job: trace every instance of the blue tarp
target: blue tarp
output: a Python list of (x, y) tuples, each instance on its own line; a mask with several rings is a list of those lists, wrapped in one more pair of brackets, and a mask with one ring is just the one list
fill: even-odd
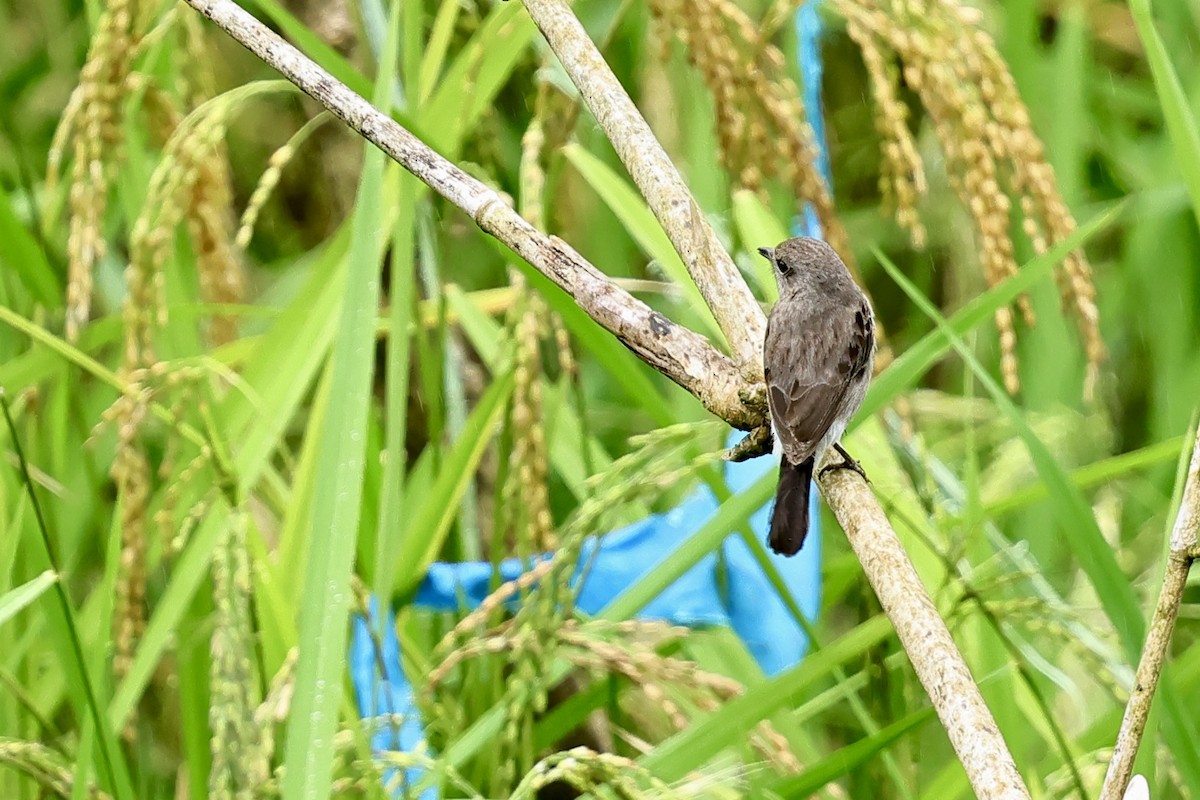
[[(767, 675), (774, 675), (799, 662), (807, 647), (807, 637), (775, 591), (742, 537), (734, 533), (723, 542), (725, 596), (718, 587), (716, 552), (709, 554), (638, 612), (637, 618), (688, 626), (729, 626), (739, 635)], [(575, 580), (578, 610), (594, 615), (665, 560), (716, 513), (719, 503), (706, 486), (695, 489), (679, 506), (584, 543)], [(411, 752), (423, 738), (423, 727), (413, 700), (413, 688), (402, 671), (393, 615), (389, 610), (375, 638), (371, 634), (371, 621), (356, 615), (349, 662), (359, 711), (364, 719), (384, 717), (372, 736), (373, 749)], [(413, 598), (415, 607), (438, 611), (459, 611), (477, 608), (490, 591), (493, 566), (487, 562), (434, 563)], [(811, 533), (803, 550), (792, 558), (768, 554), (806, 619), (814, 619), (819, 611), (821, 534), (818, 506), (814, 501)], [(725, 467), (728, 489), (737, 494), (777, 467), (775, 458), (767, 457)], [(766, 540), (769, 504), (757, 510), (749, 520), (755, 538)], [(499, 565), (503, 580), (513, 580), (524, 571), (521, 562), (512, 558)], [(397, 727), (388, 715), (403, 715), (403, 723)], [(422, 773), (413, 768), (407, 777), (411, 783)], [(421, 800), (431, 800), (437, 795), (425, 793)]]

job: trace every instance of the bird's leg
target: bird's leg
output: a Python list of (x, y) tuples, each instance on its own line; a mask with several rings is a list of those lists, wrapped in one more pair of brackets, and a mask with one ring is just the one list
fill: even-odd
[(828, 472), (841, 469), (848, 469), (857, 473), (865, 481), (869, 483), (870, 481), (860, 463), (852, 457), (849, 454), (839, 443), (835, 442), (833, 446), (841, 456), (843, 460), (838, 463), (828, 465), (821, 469), (819, 473), (819, 477), (823, 477)]

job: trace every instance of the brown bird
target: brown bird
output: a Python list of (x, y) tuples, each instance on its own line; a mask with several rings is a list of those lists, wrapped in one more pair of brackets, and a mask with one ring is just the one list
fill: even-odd
[(781, 470), (768, 541), (773, 551), (790, 557), (801, 549), (808, 530), (810, 486), (814, 469), (831, 445), (844, 459), (822, 471), (847, 467), (866, 477), (860, 465), (839, 445), (839, 440), (863, 400), (872, 374), (875, 349), (874, 320), (871, 305), (836, 252), (825, 241), (809, 238), (791, 238), (773, 248), (759, 248), (759, 252), (773, 264), (779, 288), (779, 300), (770, 313), (764, 347), (764, 367), (773, 434), (777, 449), (782, 451)]

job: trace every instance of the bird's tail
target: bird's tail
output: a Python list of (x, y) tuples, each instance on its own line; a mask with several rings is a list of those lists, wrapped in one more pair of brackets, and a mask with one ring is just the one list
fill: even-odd
[(768, 544), (775, 553), (791, 557), (801, 549), (808, 531), (810, 487), (814, 468), (814, 459), (810, 458), (799, 464), (791, 464), (785, 456), (781, 462), (781, 468), (775, 503), (771, 519)]

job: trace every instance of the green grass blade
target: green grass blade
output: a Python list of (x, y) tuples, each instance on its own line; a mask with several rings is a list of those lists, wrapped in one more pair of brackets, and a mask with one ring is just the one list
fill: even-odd
[(462, 434), (446, 456), (432, 486), (419, 494), (420, 505), (417, 493), (410, 491), (412, 512), (405, 527), (398, 551), (393, 555), (395, 572), (392, 582), (397, 596), (406, 597), (415, 589), (444, 543), (465, 491), (504, 411), (515, 384), (515, 375), (510, 371), (490, 385), (468, 418)]
[[(375, 351), (375, 323), (379, 301), (379, 265), (387, 232), (383, 228), (383, 212), (385, 156), (373, 146), (367, 146), (352, 227), (347, 281), (343, 296), (339, 330), (331, 358), (331, 378), (335, 391), (330, 400), (330, 412), (321, 433), (321, 453), (309, 530), (311, 537), (301, 610), (295, 696), (289, 718), (282, 793), (285, 800), (315, 800), (329, 796), (333, 774), (334, 740), (342, 699), (351, 574), (359, 529), (369, 408)], [(395, 5), (374, 98), (377, 106), (388, 108), (393, 70), (399, 45), (399, 5)]]
[(19, 278), (37, 302), (53, 307), (60, 303), (63, 295), (55, 272), (46, 259), (41, 247), (17, 217), (12, 208), (12, 199), (0, 185), (0, 265), (7, 271)]
[[(69, 673), (68, 687), (72, 692), (77, 714), (83, 719), (90, 719), (99, 737), (97, 742), (101, 761), (113, 795), (118, 800), (132, 800), (133, 794), (127, 765), (117, 740), (115, 729), (105, 724), (97, 682), (91, 673), (80, 637), (75, 611), (63, 581), (55, 580), (53, 584), (55, 591), (55, 612), (51, 614), (51, 627), (57, 636), (66, 642), (71, 655), (63, 660)], [(7, 398), (0, 386), (0, 403), (10, 440), (41, 537), (47, 559), (53, 572), (57, 574), (61, 573), (61, 567), (29, 469)]]
[(1196, 219), (1200, 224), (1200, 128), (1191, 110), (1187, 95), (1173, 66), (1165, 45), (1155, 26), (1149, 0), (1130, 0), (1129, 9), (1144, 47), (1176, 158), (1175, 162), (1187, 187)]
[(755, 251), (759, 247), (773, 247), (789, 237), (787, 229), (763, 203), (757, 194), (749, 190), (739, 190), (734, 193), (732, 199), (733, 220), (741, 243), (751, 255), (752, 274), (763, 298), (772, 303), (778, 299), (778, 289), (772, 266)]
[(657, 264), (684, 296), (684, 306), (689, 316), (699, 321), (701, 331), (720, 344), (724, 344), (724, 337), (711, 312), (667, 235), (644, 201), (633, 187), (597, 157), (575, 143), (564, 148), (564, 154), (580, 175), (617, 217), (645, 254)]
[(660, 779), (668, 781), (679, 780), (724, 750), (744, 745), (747, 732), (759, 722), (817, 684), (837, 666), (852, 658), (860, 656), (887, 637), (892, 631), (890, 622), (884, 615), (878, 615), (861, 624), (806, 658), (802, 663), (782, 674), (750, 689), (709, 716), (659, 745), (640, 761)]
[(288, 648), (295, 645), (297, 640), (294, 611), (302, 602), (304, 585), (292, 577), (302, 573), (307, 562), (311, 539), (307, 534), (318, 481), (322, 456), (320, 431), (326, 427), (333, 390), (328, 362), (317, 384), (308, 412), (303, 441), (294, 466), (290, 501), (283, 513), (281, 527), (272, 560), (275, 564), (273, 585), (277, 594), (282, 595), (286, 621), (284, 626), (274, 628), (270, 636), (264, 636), (264, 647), (271, 645), (277, 647), (275, 654), (281, 662)]
[(35, 601), (56, 582), (56, 573), (50, 569), (35, 578), (0, 595), (0, 626)]
[(439, 7), (422, 55), (416, 91), (416, 106), (420, 107), (425, 104), (433, 92), (444, 64), (447, 52), (461, 5), (457, 0), (442, 0)]
[(779, 796), (788, 800), (799, 800), (809, 797), (828, 784), (852, 772), (876, 757), (892, 744), (934, 716), (934, 709), (930, 706), (914, 712), (875, 733), (838, 750), (801, 774), (783, 782), (774, 790)]
[(1059, 527), (1091, 583), (1131, 662), (1136, 661), (1144, 634), (1145, 622), (1130, 583), (1119, 567), (1112, 549), (1101, 532), (1086, 500), (998, 383), (982, 366), (957, 332), (953, 330), (930, 301), (881, 252), (875, 251), (876, 258), (901, 289), (939, 328), (964, 360), (1026, 445), (1036, 469), (1056, 500), (1052, 505)]
[(1084, 199), (1086, 159), (1085, 149), (1088, 145), (1088, 137), (1094, 125), (1087, 99), (1087, 73), (1093, 62), (1087, 35), (1088, 22), (1083, 7), (1075, 2), (1064, 7), (1059, 17), (1051, 69), (1056, 78), (1046, 89), (1053, 94), (1053, 105), (1080, 109), (1080, 113), (1054, 114), (1047, 136), (1047, 154), (1052, 161), (1060, 192), (1070, 207)]
[(496, 95), (507, 81), (533, 39), (536, 28), (520, 4), (502, 4), (494, 5), (483, 23), (448, 68), (427, 102), (420, 110), (419, 117), (422, 129), (432, 134), (434, 146), (449, 157), (456, 156), (466, 135), (492, 105)]
[(240, 493), (245, 494), (252, 489), (275, 453), (288, 424), (304, 400), (326, 359), (337, 329), (338, 305), (346, 280), (345, 254), (349, 243), (349, 228), (337, 232), (314, 263), (309, 279), (264, 335), (259, 337), (241, 373), (248, 392), (228, 392), (215, 413), (222, 430), (230, 431)]
[(408, 425), (409, 380), (411, 364), (411, 340), (409, 331), (417, 295), (414, 257), (417, 190), (417, 181), (411, 175), (394, 172), (398, 184), (398, 214), (392, 237), (390, 263), (391, 280), (389, 290), (389, 333), (386, 344), (385, 435), (384, 451), (388, 456), (384, 464), (375, 557), (375, 594), (380, 597), (392, 597), (392, 570), (381, 568), (402, 539), (401, 508), (405, 501), (406, 444)]
[(950, 318), (945, 328), (938, 327), (908, 349), (874, 379), (857, 416), (860, 420), (878, 412), (900, 394), (916, 385), (922, 375), (952, 348), (951, 334), (959, 337), (991, 317), (997, 309), (1011, 303), (1020, 295), (1028, 291), (1041, 280), (1069, 253), (1084, 244), (1115, 221), (1125, 208), (1125, 203), (1119, 203), (1081, 226), (1068, 237), (1042, 255), (1031, 260), (1015, 275), (971, 301)]

